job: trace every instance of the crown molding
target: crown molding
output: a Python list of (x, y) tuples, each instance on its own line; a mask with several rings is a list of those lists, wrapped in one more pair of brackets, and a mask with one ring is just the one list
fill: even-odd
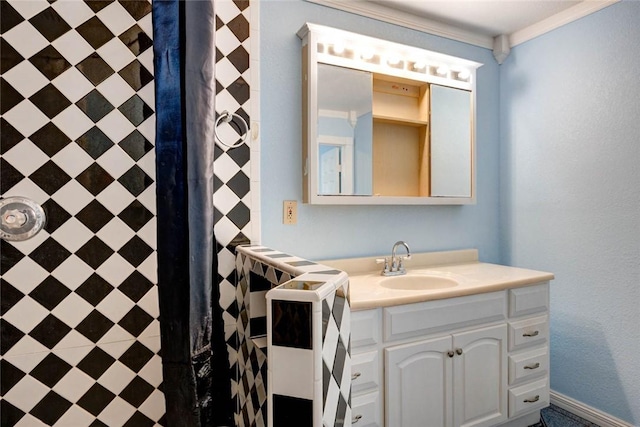
[(444, 24), (405, 12), (386, 7), (382, 5), (370, 2), (358, 1), (332, 0), (305, 0), (308, 2), (317, 4), (348, 12), (416, 30), (450, 39), (490, 49), (493, 47), (493, 37), (480, 34), (453, 26)]
[(518, 45), (562, 26), (614, 4), (621, 0), (586, 0), (578, 4), (556, 14), (535, 24), (512, 33), (509, 37), (511, 47)]

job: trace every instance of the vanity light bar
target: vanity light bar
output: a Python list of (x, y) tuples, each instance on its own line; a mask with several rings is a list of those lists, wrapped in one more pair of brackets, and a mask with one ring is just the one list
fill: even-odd
[(481, 64), (471, 61), (393, 42), (320, 25), (308, 23), (298, 32), (298, 36), (310, 45), (316, 45), (315, 53), (318, 62), (390, 75), (421, 81), (465, 89), (473, 90), (475, 71)]

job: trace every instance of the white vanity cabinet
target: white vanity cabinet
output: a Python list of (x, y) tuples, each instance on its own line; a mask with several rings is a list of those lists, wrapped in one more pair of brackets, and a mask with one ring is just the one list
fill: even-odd
[(535, 412), (549, 403), (548, 298), (548, 282), (494, 292), (352, 312), (352, 422), (354, 426), (421, 427), (517, 426), (521, 417), (535, 418)]

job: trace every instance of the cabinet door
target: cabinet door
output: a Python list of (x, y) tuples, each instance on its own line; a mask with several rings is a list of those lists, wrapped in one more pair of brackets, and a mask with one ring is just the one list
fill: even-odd
[(439, 338), (403, 345), (396, 346), (385, 349), (385, 400), (386, 426), (405, 427), (427, 426), (432, 427), (452, 427), (451, 413), (452, 409), (451, 403), (452, 395), (451, 385), (452, 377), (452, 360), (446, 353), (451, 350), (451, 336)]
[(453, 335), (453, 346), (456, 351), (456, 355), (453, 360), (454, 400), (454, 422), (456, 426), (465, 427), (487, 427), (494, 426), (507, 419), (507, 353), (506, 349), (507, 337), (507, 325), (491, 326)]

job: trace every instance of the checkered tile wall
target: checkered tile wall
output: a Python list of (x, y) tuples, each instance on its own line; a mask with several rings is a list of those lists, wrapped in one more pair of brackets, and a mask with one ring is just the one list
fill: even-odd
[(1, 242), (0, 299), (1, 305), (0, 400), (1, 426), (161, 426), (164, 413), (156, 279), (155, 163), (154, 138), (155, 133), (151, 4), (146, 0), (108, 1), (4, 0), (0, 2), (1, 95), (0, 100), (0, 197), (26, 196), (43, 205), (47, 215), (46, 228), (27, 242)]

